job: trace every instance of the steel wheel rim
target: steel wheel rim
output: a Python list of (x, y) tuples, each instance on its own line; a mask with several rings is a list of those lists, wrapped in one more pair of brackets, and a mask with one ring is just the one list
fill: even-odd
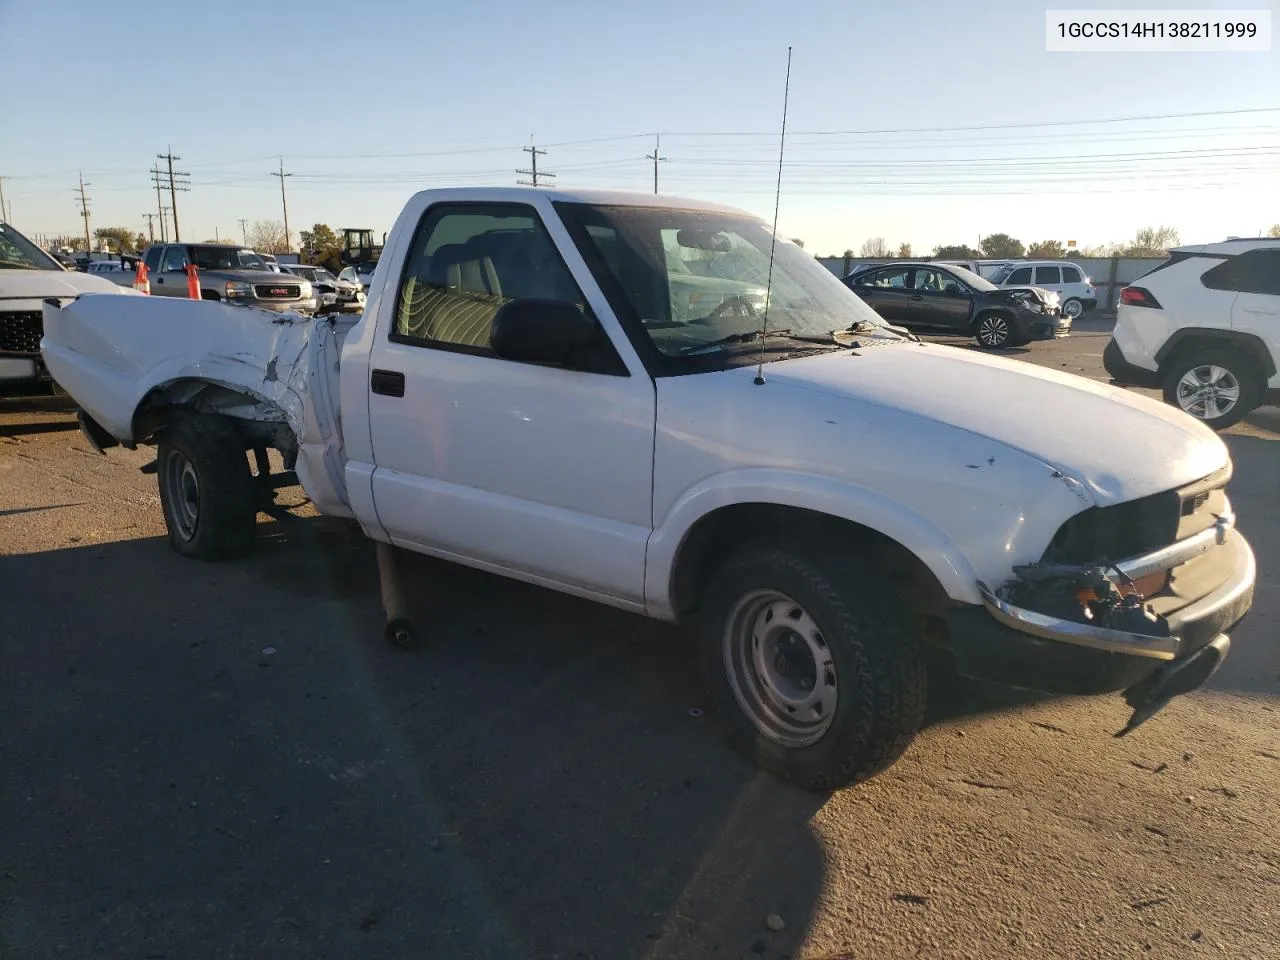
[(982, 320), (979, 327), (979, 340), (987, 346), (999, 346), (1008, 340), (1008, 323), (1003, 317), (996, 316), (994, 317), (987, 317)]
[(198, 525), (199, 511), (199, 482), (194, 466), (182, 451), (169, 451), (164, 470), (164, 479), (171, 507), (170, 511), (174, 525), (184, 540), (191, 540), (194, 536)]
[(1079, 317), (1083, 312), (1083, 305), (1078, 301), (1073, 299), (1064, 304), (1062, 311), (1064, 316), (1073, 320)]
[(1238, 404), (1241, 391), (1239, 381), (1230, 370), (1215, 364), (1203, 364), (1187, 370), (1177, 384), (1177, 402), (1183, 411), (1201, 420), (1214, 420), (1226, 415)]
[(758, 590), (740, 597), (727, 619), (722, 641), (724, 668), (738, 706), (762, 735), (780, 746), (796, 749), (814, 745), (826, 734), (835, 718), (838, 700), (838, 682), (833, 655), (815, 620), (801, 605), (775, 590)]

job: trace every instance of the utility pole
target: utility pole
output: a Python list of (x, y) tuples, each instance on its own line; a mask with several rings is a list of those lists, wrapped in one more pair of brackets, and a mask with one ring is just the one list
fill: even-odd
[(161, 207), (160, 217), (162, 232), (162, 243), (167, 239), (166, 222), (167, 222), (166, 215), (170, 212), (171, 208), (166, 205)]
[(168, 188), (170, 193), (173, 224), (174, 242), (180, 241), (180, 234), (176, 201), (176, 192), (189, 190), (189, 180), (180, 180), (176, 178), (189, 178), (189, 173), (174, 170), (174, 161), (182, 158), (172, 154), (172, 149), (170, 145), (167, 154), (157, 155), (157, 159), (167, 161), (167, 174)]
[(248, 245), (247, 234), (247, 219), (241, 217), (238, 222), (242, 229), (242, 233), (244, 244), (247, 248)]
[(157, 215), (152, 213), (145, 213), (141, 215), (148, 221), (148, 228), (149, 242), (154, 244), (155, 240), (154, 225), (154, 221)]
[(659, 162), (668, 159), (660, 155), (660, 134), (655, 134), (655, 149), (653, 154), (646, 155), (646, 159), (650, 159), (653, 161), (654, 191), (656, 195), (659, 191), (658, 183), (659, 171)]
[(556, 174), (538, 170), (537, 159), (539, 155), (546, 155), (547, 151), (538, 149), (534, 144), (521, 149), (531, 155), (531, 169), (518, 169), (516, 174), (523, 174), (529, 176), (531, 180), (517, 180), (519, 184), (538, 186), (540, 177), (545, 178), (554, 178)]
[(285, 253), (290, 249), (290, 235), (287, 210), (287, 201), (285, 189), (285, 178), (292, 175), (292, 173), (286, 173), (283, 169), (283, 161), (281, 156), (279, 171), (271, 174), (273, 176), (277, 176), (280, 180), (285, 233)]
[(167, 236), (164, 212), (165, 208), (162, 203), (161, 186), (162, 173), (157, 167), (153, 166), (150, 171), (156, 189), (157, 205), (157, 214), (160, 221), (161, 235), (161, 243), (167, 242)]
[(220, 238), (217, 226), (215, 224), (215, 242), (220, 242)]
[(86, 184), (81, 173), (79, 177), (79, 186), (77, 191), (79, 195), (79, 203), (81, 210), (81, 215), (84, 222), (84, 233), (86, 244), (86, 257), (92, 252), (89, 223), (90, 222), (89, 201), (84, 189), (91, 184)]
[(3, 177), (0, 177), (0, 221), (11, 222), (11, 212), (6, 213), (6, 209), (3, 191)]

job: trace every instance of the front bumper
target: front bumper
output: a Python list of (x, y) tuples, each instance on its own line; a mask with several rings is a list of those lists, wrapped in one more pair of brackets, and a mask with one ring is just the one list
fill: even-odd
[(1153, 553), (1119, 562), (1115, 566), (1135, 580), (1152, 571), (1172, 568), (1214, 548), (1226, 551), (1221, 560), (1230, 564), (1231, 574), (1212, 591), (1167, 616), (1168, 635), (1143, 635), (1050, 616), (1033, 610), (1012, 606), (984, 584), (979, 584), (984, 606), (966, 605), (951, 612), (948, 625), (949, 644), (960, 673), (970, 677), (1053, 694), (1086, 695), (1127, 690), (1137, 718), (1144, 708), (1153, 713), (1172, 695), (1188, 691), (1206, 680), (1229, 650), (1228, 633), (1246, 616), (1252, 604), (1256, 579), (1256, 563), (1250, 546), (1227, 522)]
[(1027, 314), (1024, 318), (1024, 325), (1026, 332), (1026, 337), (1031, 340), (1048, 340), (1069, 337), (1071, 328), (1071, 319), (1060, 314), (1036, 314)]

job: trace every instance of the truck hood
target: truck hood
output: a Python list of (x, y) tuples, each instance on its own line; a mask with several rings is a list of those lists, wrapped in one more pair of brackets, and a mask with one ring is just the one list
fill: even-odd
[(899, 410), (1000, 442), (1038, 459), (1085, 487), (1097, 505), (1120, 503), (1186, 484), (1215, 472), (1229, 462), (1229, 451), (1217, 434), (1197, 420), (1165, 404), (1117, 387), (1019, 361), (940, 344), (891, 344), (780, 361), (766, 366), (766, 382), (856, 401), (872, 418), (876, 407)]
[(296, 285), (308, 283), (304, 278), (288, 273), (279, 273), (267, 270), (241, 269), (229, 268), (227, 269), (198, 269), (199, 276), (216, 278), (222, 280), (231, 280), (261, 284), (292, 284)]
[(103, 277), (80, 272), (0, 269), (0, 300), (26, 299), (41, 300), (47, 297), (67, 298), (89, 293), (137, 293), (130, 288), (125, 288)]

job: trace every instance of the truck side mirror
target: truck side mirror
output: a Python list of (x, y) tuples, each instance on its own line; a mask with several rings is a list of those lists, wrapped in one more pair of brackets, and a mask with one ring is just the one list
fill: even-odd
[(516, 299), (504, 304), (493, 317), (490, 330), (490, 345), (496, 356), (510, 361), (543, 364), (566, 364), (574, 348), (584, 344), (590, 337), (595, 322), (576, 305), (561, 301), (533, 299)]

